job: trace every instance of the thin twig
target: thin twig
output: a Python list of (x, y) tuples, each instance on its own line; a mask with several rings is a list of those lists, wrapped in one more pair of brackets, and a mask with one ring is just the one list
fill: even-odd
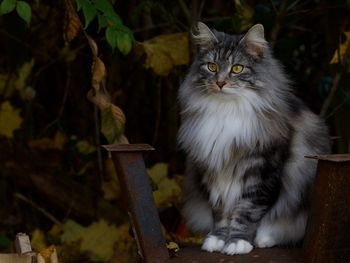
[(206, 2), (206, 0), (202, 0), (202, 1), (199, 8), (198, 15), (198, 19), (200, 19), (202, 15), (203, 10)]
[(324, 118), (330, 105), (337, 90), (341, 79), (344, 71), (344, 67), (342, 67), (342, 69), (336, 73), (332, 86), (329, 93), (326, 98), (321, 108), (320, 115)]
[(102, 153), (102, 148), (98, 146), (102, 145), (101, 144), (100, 135), (100, 118), (99, 111), (98, 107), (94, 104), (94, 115), (95, 133), (95, 142), (97, 146), (97, 150), (96, 148), (97, 154), (98, 167), (100, 182), (103, 183), (104, 181), (104, 171)]
[(341, 103), (333, 109), (333, 111), (323, 118), (327, 119), (326, 120), (330, 118), (332, 116), (340, 109), (348, 102), (349, 102), (349, 99), (344, 99), (342, 103)]
[(202, 21), (205, 22), (211, 22), (215, 21), (228, 20), (232, 19), (232, 16), (215, 16), (217, 17), (203, 18), (202, 17)]
[(340, 60), (340, 65), (339, 63), (340, 68), (338, 72), (336, 74), (331, 88), (329, 93), (326, 98), (321, 108), (320, 114), (322, 117), (326, 117), (325, 116), (336, 92), (338, 88), (342, 77), (346, 67), (347, 61), (348, 52), (350, 51), (350, 45), (347, 45), (346, 49), (342, 57), (341, 58), (338, 54), (338, 60)]
[[(277, 13), (276, 23), (271, 32), (270, 39), (270, 47), (273, 49), (277, 39), (277, 37), (281, 28), (282, 21), (285, 15), (285, 11), (287, 3), (287, 0), (283, 0), (280, 5), (280, 7)], [(276, 8), (271, 0), (272, 6), (273, 4), (274, 9)]]
[(156, 113), (155, 120), (154, 133), (152, 141), (152, 145), (156, 145), (156, 144), (158, 137), (160, 124), (161, 118), (161, 104), (162, 100), (161, 96), (162, 86), (162, 80), (160, 77), (157, 82), (156, 89)]
[(56, 118), (48, 124), (46, 126), (43, 130), (42, 134), (58, 122), (62, 116), (63, 112), (64, 112), (65, 104), (67, 100), (70, 87), (71, 79), (71, 68), (70, 63), (67, 63), (66, 78), (65, 89), (61, 105)]
[(17, 198), (27, 203), (36, 209), (40, 212), (46, 217), (56, 224), (62, 224), (62, 222), (60, 221), (50, 213), (23, 195), (21, 193), (15, 192), (14, 195)]
[(274, 0), (270, 0), (270, 3), (276, 15), (277, 13), (278, 15), (278, 11), (274, 2), (272, 1)]
[(191, 25), (191, 14), (189, 8), (188, 8), (183, 0), (178, 0), (178, 2), (185, 15), (189, 25)]

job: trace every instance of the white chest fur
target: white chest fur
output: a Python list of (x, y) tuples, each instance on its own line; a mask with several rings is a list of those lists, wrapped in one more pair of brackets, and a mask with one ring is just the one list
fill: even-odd
[(235, 154), (235, 150), (242, 148), (246, 149), (254, 147), (258, 139), (259, 131), (259, 121), (253, 107), (248, 104), (234, 105), (236, 104), (225, 104), (214, 103), (206, 105), (204, 110), (190, 117), (185, 118), (180, 129), (180, 142), (184, 147), (190, 156), (201, 163), (205, 163), (210, 170), (221, 171), (231, 162)]

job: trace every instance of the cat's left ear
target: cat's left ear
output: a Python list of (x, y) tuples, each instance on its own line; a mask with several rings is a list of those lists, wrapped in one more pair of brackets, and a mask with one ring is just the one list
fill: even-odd
[(264, 37), (264, 29), (263, 25), (259, 24), (257, 24), (252, 27), (249, 30), (241, 40), (240, 43), (243, 43), (245, 47), (247, 52), (254, 57), (260, 57), (263, 51), (267, 44), (267, 42)]

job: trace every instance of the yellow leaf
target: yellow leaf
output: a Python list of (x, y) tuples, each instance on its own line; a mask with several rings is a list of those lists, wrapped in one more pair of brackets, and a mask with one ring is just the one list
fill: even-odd
[(40, 251), (40, 255), (44, 258), (45, 262), (50, 262), (50, 258), (51, 256), (55, 251), (55, 246), (51, 245), (51, 246), (45, 248)]
[(76, 145), (78, 152), (82, 154), (88, 154), (92, 153), (96, 151), (96, 147), (87, 141), (85, 140), (80, 140), (82, 141), (78, 141)]
[(101, 110), (101, 131), (102, 133), (110, 144), (116, 143), (120, 142), (120, 138), (123, 136), (124, 130), (125, 121), (125, 117), (123, 113), (120, 108), (112, 104), (110, 104), (110, 105), (102, 109)]
[(18, 77), (16, 80), (15, 86), (17, 90), (21, 92), (22, 91), (25, 89), (26, 85), (27, 78), (28, 78), (32, 71), (32, 69), (34, 65), (35, 60), (33, 59), (30, 60), (32, 61), (26, 62), (19, 68), (18, 73), (17, 72)]
[(157, 184), (158, 188), (156, 191), (153, 191), (153, 196), (157, 207), (166, 207), (176, 203), (180, 202), (181, 196), (182, 191), (179, 182), (174, 178), (168, 178), (167, 173), (168, 168), (168, 164), (164, 163), (158, 163), (148, 170), (148, 172), (153, 181)]
[(35, 229), (31, 234), (31, 245), (34, 251), (40, 251), (46, 248), (46, 242), (45, 235), (43, 231), (39, 229)]
[(345, 52), (349, 52), (350, 36), (350, 31), (346, 32), (344, 32), (346, 39), (344, 43), (340, 44), (339, 48), (335, 51), (333, 56), (330, 62), (330, 64), (334, 64), (339, 63), (343, 60), (346, 59), (346, 56)]
[(250, 7), (250, 6), (246, 4), (242, 4), (240, 0), (234, 0), (236, 11), (235, 16), (237, 19), (238, 25), (239, 23), (238, 28), (239, 32), (243, 32), (249, 29), (253, 24), (254, 13), (254, 9)]
[(187, 65), (189, 62), (189, 42), (187, 33), (177, 33), (173, 34), (168, 34), (160, 35), (152, 39), (143, 42), (141, 45), (146, 55), (145, 68), (151, 68), (156, 74), (164, 76), (168, 75), (171, 70), (178, 65)]
[(21, 123), (22, 123), (22, 119), (19, 115), (20, 110), (13, 108), (13, 107), (9, 101), (6, 101), (0, 105), (0, 135), (4, 136), (8, 138), (13, 138), (13, 132), (20, 127)]
[(35, 149), (41, 150), (54, 149), (62, 150), (65, 144), (67, 139), (65, 135), (62, 132), (58, 131), (55, 134), (54, 138), (43, 138), (29, 141), (28, 144), (30, 148), (34, 150)]
[(166, 245), (168, 249), (174, 251), (174, 252), (178, 252), (180, 249), (177, 243), (170, 241), (172, 242), (167, 243)]
[(62, 231), (62, 225), (60, 224), (54, 224), (51, 228), (48, 233), (51, 237), (55, 238), (55, 239), (59, 237)]
[(66, 136), (61, 132), (59, 131), (58, 130), (55, 134), (53, 141), (53, 148), (59, 149), (62, 150), (67, 140)]
[(128, 233), (129, 229), (129, 225), (127, 224), (117, 227), (114, 225), (108, 224), (106, 221), (102, 220), (92, 223), (89, 227), (84, 227), (69, 219), (63, 226), (63, 232), (61, 236), (61, 241), (65, 243), (75, 242), (80, 240), (80, 250), (91, 253), (92, 257), (92, 260), (108, 261), (114, 254), (115, 250), (120, 251), (127, 251), (131, 252), (134, 248), (134, 242), (132, 238)]

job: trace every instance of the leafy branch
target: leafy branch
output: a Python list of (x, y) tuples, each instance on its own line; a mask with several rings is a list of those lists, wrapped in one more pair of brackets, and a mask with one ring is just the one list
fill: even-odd
[(82, 11), (84, 18), (85, 22), (84, 29), (86, 29), (97, 16), (98, 24), (98, 32), (105, 28), (105, 34), (107, 42), (111, 46), (113, 50), (116, 48), (124, 55), (128, 54), (131, 50), (134, 39), (132, 31), (124, 25), (122, 20), (118, 14), (114, 10), (113, 5), (116, 0), (112, 0), (112, 4), (108, 0), (76, 0), (77, 7), (77, 11)]

